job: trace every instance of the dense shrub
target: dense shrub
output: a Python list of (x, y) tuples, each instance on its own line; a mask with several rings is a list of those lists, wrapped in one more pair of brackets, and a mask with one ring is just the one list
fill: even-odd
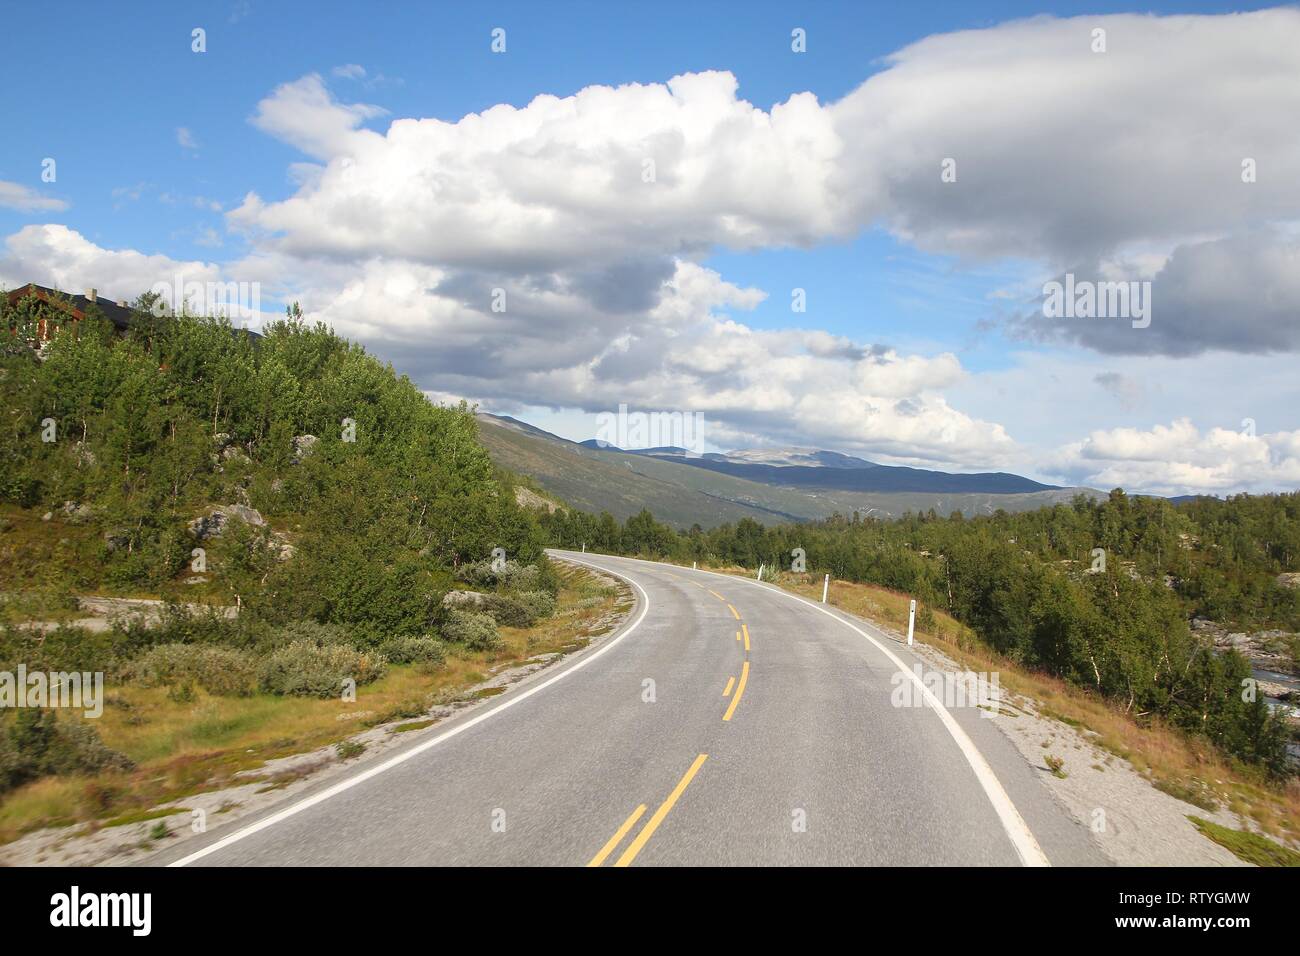
[(319, 645), (304, 640), (274, 651), (261, 662), (258, 671), (259, 686), (264, 691), (277, 694), (327, 698), (341, 695), (346, 680), (351, 679), (358, 686), (373, 682), (385, 673), (387, 662), (381, 654), (359, 652), (349, 646), (333, 644)]
[(447, 612), (442, 632), (446, 639), (463, 645), (471, 650), (486, 651), (497, 649), (501, 643), (496, 622), (490, 614), (477, 612), (452, 610)]
[(522, 628), (531, 626), (536, 619), (530, 609), (513, 596), (493, 593), (486, 595), (481, 606), (482, 610), (501, 626)]
[(127, 757), (105, 746), (92, 726), (80, 717), (58, 718), (53, 710), (19, 709), (13, 717), (0, 720), (0, 793), (42, 776), (56, 774), (89, 773), (131, 769), (134, 765)]
[(515, 592), (538, 589), (541, 573), (537, 566), (523, 565), (513, 561), (508, 561), (497, 576), (500, 588), (508, 592)]
[(455, 579), (473, 586), (482, 587), (494, 585), (497, 580), (497, 574), (492, 568), (492, 564), (488, 559), (462, 563), (455, 571)]
[(136, 614), (115, 619), (112, 624), (113, 642), (120, 657), (130, 657), (153, 646), (169, 644), (196, 644), (249, 647), (263, 640), (265, 628), (256, 619), (246, 615), (230, 617), (220, 608), (192, 607), (171, 603), (163, 606), (156, 620)]
[(353, 633), (350, 629), (338, 624), (325, 624), (312, 620), (303, 620), (289, 623), (275, 628), (270, 638), (274, 646), (285, 647), (295, 643), (311, 643), (319, 646), (332, 645), (354, 645)]
[(397, 637), (384, 642), (378, 648), (388, 662), (396, 664), (410, 664), (441, 665), (445, 660), (445, 648), (442, 642), (432, 637)]
[(257, 683), (257, 666), (251, 655), (239, 650), (217, 646), (170, 644), (155, 647), (126, 667), (127, 677), (148, 686), (157, 686), (195, 683), (209, 693), (216, 695), (243, 696), (251, 693)]
[(482, 604), (483, 611), (491, 615), (498, 625), (512, 627), (530, 627), (540, 619), (551, 616), (555, 610), (555, 599), (549, 592), (542, 590), (533, 590), (504, 594), (486, 594)]
[(500, 569), (494, 569), (491, 560), (468, 562), (458, 568), (455, 576), (459, 580), (476, 587), (497, 586), (502, 592), (513, 592), (538, 589), (542, 584), (542, 572), (540, 568), (511, 559), (504, 562)]
[(121, 655), (111, 632), (92, 632), (76, 626), (61, 625), (53, 630), (42, 632), (34, 628), (7, 626), (0, 628), (0, 670), (14, 671), (19, 663), (25, 664), (29, 670), (103, 672), (111, 671)]
[(556, 598), (552, 593), (546, 590), (533, 590), (518, 593), (513, 597), (529, 611), (534, 620), (539, 620), (547, 618), (553, 615), (556, 609)]

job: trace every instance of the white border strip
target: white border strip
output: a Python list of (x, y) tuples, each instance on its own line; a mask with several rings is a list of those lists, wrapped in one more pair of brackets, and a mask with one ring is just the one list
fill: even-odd
[[(805, 604), (843, 624), (870, 642), (916, 685), (925, 701), (938, 715), (970, 765), (999, 818), (1023, 865), (1039, 867), (1052, 866), (1046, 855), (983, 755), (955, 719), (917, 674), (883, 644), (859, 627), (825, 607), (779, 588), (742, 577), (701, 569), (686, 569), (682, 566), (618, 556), (608, 556), (716, 576), (729, 581), (739, 581)], [(610, 573), (617, 573), (608, 568), (599, 568)]]
[[(268, 828), (401, 764), (525, 700), (581, 669), (610, 651), (640, 625), (648, 613), (650, 601), (645, 589), (630, 578), (625, 578), (640, 594), (643, 607), (634, 622), (607, 644), (541, 683), (514, 696), (509, 696), (496, 706), (435, 737), (263, 819), (178, 860), (171, 862), (168, 867), (183, 867)], [(610, 573), (608, 569), (566, 557), (560, 560), (570, 561)]]

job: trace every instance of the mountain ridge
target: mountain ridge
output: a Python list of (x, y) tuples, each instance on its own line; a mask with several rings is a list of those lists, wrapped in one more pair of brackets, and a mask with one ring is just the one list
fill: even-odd
[[(710, 527), (747, 517), (761, 522), (817, 520), (856, 512), (865, 517), (894, 518), (908, 512), (991, 514), (998, 510), (1023, 511), (1072, 500), (1076, 494), (1105, 497), (1094, 489), (1054, 488), (1018, 476), (995, 473), (967, 476), (890, 466), (854, 467), (739, 464), (642, 449), (637, 451), (618, 449), (592, 439), (582, 442), (565, 439), (521, 420), (479, 411), (480, 438), (498, 465), (531, 478), (544, 490), (575, 508), (595, 513), (606, 510), (622, 521), (646, 507), (660, 520), (677, 528)], [(990, 491), (978, 485), (988, 474), (1000, 480), (1007, 491)], [(837, 487), (850, 481), (867, 482), (871, 474), (879, 487)], [(930, 487), (915, 489), (917, 481)]]

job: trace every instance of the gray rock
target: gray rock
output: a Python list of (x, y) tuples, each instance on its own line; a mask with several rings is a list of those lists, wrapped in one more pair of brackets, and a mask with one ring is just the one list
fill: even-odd
[(125, 548), (129, 546), (130, 540), (129, 535), (119, 530), (105, 532), (104, 537), (106, 549), (111, 553)]
[(449, 608), (479, 607), (483, 605), (488, 595), (478, 592), (459, 590), (452, 590), (445, 595), (442, 601), (442, 606)]
[(268, 546), (275, 554), (276, 559), (282, 562), (287, 561), (293, 557), (296, 553), (296, 547), (288, 541), (284, 535), (273, 531), (268, 542)]
[(1288, 572), (1277, 575), (1276, 581), (1279, 586), (1293, 589), (1300, 588), (1300, 572)]
[(61, 509), (61, 512), (64, 519), (72, 523), (83, 523), (89, 520), (93, 517), (94, 511), (91, 506), (73, 501), (65, 501)]
[(265, 526), (265, 520), (256, 509), (237, 503), (217, 507), (189, 522), (188, 529), (197, 539), (202, 540), (212, 537), (220, 537), (231, 519), (238, 520), (255, 527)]
[(312, 454), (319, 440), (317, 436), (309, 434), (295, 436), (292, 440), (292, 451), (291, 460), (293, 464), (298, 464)]

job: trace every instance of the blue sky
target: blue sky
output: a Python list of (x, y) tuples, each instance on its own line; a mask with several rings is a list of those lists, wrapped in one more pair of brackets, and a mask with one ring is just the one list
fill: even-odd
[[(383, 136), (397, 119), (439, 119), (449, 123), (504, 103), (522, 110), (540, 93), (569, 98), (586, 87), (665, 83), (674, 76), (713, 70), (734, 74), (737, 98), (765, 112), (808, 90), (823, 108), (851, 100), (873, 76), (888, 82), (892, 55), (928, 37), (978, 30), (970, 45), (1002, 43), (1009, 22), (1038, 14), (1062, 24), (1079, 15), (1111, 26), (1115, 54), (1179, 61), (1178, 39), (1141, 37), (1113, 13), (1222, 14), (1265, 6), (1220, 3), (1128, 4), (937, 3), (924, 5), (747, 3), (569, 4), (299, 4), (251, 1), (238, 3), (22, 4), (6, 10), (8, 45), (0, 66), (7, 132), (0, 144), (0, 178), (19, 199), (0, 205), (0, 240), (23, 233), (38, 248), (29, 227), (63, 226), (86, 242), (48, 275), (74, 283), (78, 264), (109, 250), (205, 264), (228, 276), (279, 266), (282, 283), (266, 274), (262, 306), (275, 310), (280, 294), (318, 293), (311, 307), (441, 396), (463, 395), (579, 438), (591, 433), (593, 416), (623, 399), (671, 405), (669, 381), (684, 394), (715, 393), (720, 385), (664, 343), (681, 331), (643, 346), (647, 360), (667, 369), (658, 385), (628, 381), (622, 389), (596, 389), (616, 363), (603, 349), (587, 358), (596, 384), (555, 386), (561, 363), (528, 369), (537, 384), (526, 389), (440, 373), (436, 357), (413, 357), (399, 332), (341, 315), (318, 297), (348, 288), (348, 269), (384, 271), (389, 289), (403, 282), (390, 271), (398, 257), (413, 263), (409, 286), (498, 275), (488, 259), (468, 266), (416, 250), (397, 255), (377, 237), (362, 236), (327, 248), (311, 246), (312, 229), (293, 218), (307, 168), (333, 170), (334, 154), (312, 156), (291, 121), (251, 122), (277, 89), (317, 74), (329, 100), (320, 115), (362, 102), (383, 109), (355, 126)], [(799, 440), (887, 460), (950, 468), (1009, 467), (1061, 481), (1123, 480), (1156, 488), (1160, 479), (1147, 466), (1125, 469), (1126, 428), (1140, 432), (1147, 449), (1183, 440), (1184, 479), (1211, 491), (1251, 487), (1245, 475), (1212, 475), (1211, 429), (1235, 430), (1251, 410), (1278, 404), (1276, 394), (1246, 389), (1233, 396), (1198, 396), (1182, 379), (1222, 380), (1228, 366), (1264, 383), (1276, 382), (1290, 347), (1221, 344), (1179, 357), (1176, 335), (1150, 350), (1068, 336), (1045, 341), (1007, 326), (1007, 315), (1030, 308), (1043, 279), (1074, 263), (1168, 257), (1195, 242), (1294, 224), (1290, 194), (1273, 198), (1274, 213), (1169, 223), (1166, 229), (1102, 228), (1079, 249), (1063, 239), (1055, 249), (981, 238), (1005, 206), (1032, 224), (1033, 200), (1018, 186), (940, 225), (920, 195), (823, 229), (839, 200), (795, 225), (772, 226), (772, 209), (721, 211), (716, 229), (673, 224), (672, 235), (704, 245), (685, 257), (740, 289), (762, 290), (762, 301), (712, 303), (710, 313), (774, 335), (793, 328), (892, 350), (885, 398), (934, 412), (933, 427), (809, 432), (807, 419), (764, 413), (761, 375), (738, 406), (705, 409), (719, 423), (710, 446)], [(923, 399), (896, 382), (910, 358), (932, 363), (944, 386)], [(1166, 138), (1196, 143), (1211, 118), (1190, 113), (1185, 125), (1165, 114)], [(34, 261), (12, 243), (0, 275), (9, 285), (24, 280)], [(643, 247), (646, 269), (680, 254), (657, 234)], [(760, 241), (727, 241), (733, 221), (753, 213)], [(608, 343), (662, 321), (647, 313), (607, 332)], [(561, 285), (587, 268), (589, 253), (548, 269)], [(894, 172), (864, 162), (862, 175), (899, 194)], [(948, 64), (925, 46), (911, 60), (923, 76)], [(1063, 389), (1048, 407), (1016, 394), (1010, 383), (1040, 396)], [(1300, 423), (1287, 416), (1260, 430), (1288, 436)], [(808, 53), (790, 51), (790, 30), (806, 28)], [(494, 27), (508, 31), (505, 55), (489, 50)], [(1251, 70), (1250, 62), (1214, 58), (1214, 70)], [(1099, 210), (1119, 200), (1089, 180)], [(1139, 71), (1105, 95), (1122, 107), (1124, 82), (1143, 83)], [(206, 29), (207, 52), (190, 51), (194, 27)], [(794, 288), (807, 290), (807, 312), (790, 311)], [(39, 179), (45, 157), (58, 161), (54, 184)], [(856, 171), (846, 163), (831, 177), (840, 191)], [(792, 384), (776, 403), (796, 404), (808, 398)], [(609, 275), (620, 277), (639, 252), (623, 253)], [(1030, 112), (1012, 137), (1039, 135)], [(1290, 438), (1264, 450), (1285, 463)], [(250, 193), (275, 216), (261, 217), (245, 202)], [(434, 159), (415, 179), (444, 175)], [(962, 373), (949, 375), (941, 357), (954, 355)], [(986, 436), (982, 443), (953, 437), (964, 430)], [(1229, 25), (1205, 20), (1207, 37)], [(1158, 381), (1140, 370), (1169, 366)], [(1270, 484), (1292, 480), (1283, 464)], [(683, 366), (698, 378), (680, 385)], [(1110, 437), (1086, 446), (1095, 430)], [(1279, 33), (1261, 20), (1261, 35)]]

